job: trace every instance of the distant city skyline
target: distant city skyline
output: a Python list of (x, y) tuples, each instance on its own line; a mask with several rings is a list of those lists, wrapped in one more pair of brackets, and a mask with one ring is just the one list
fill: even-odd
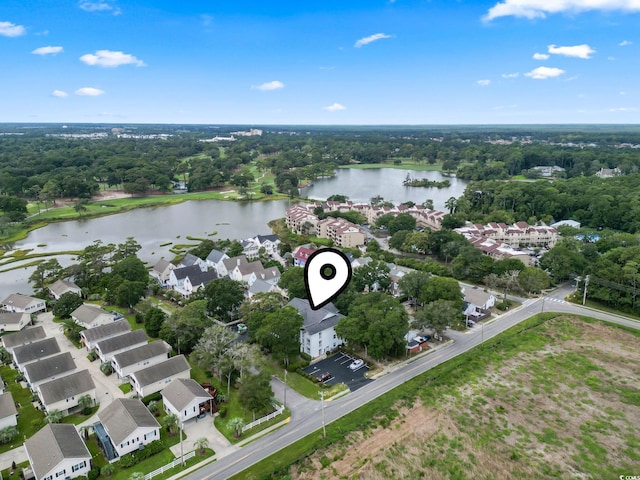
[(66, 2), (4, 0), (0, 5), (0, 46), (4, 72), (0, 92), (0, 122), (113, 123), (371, 125), (473, 124), (640, 123), (640, 37), (640, 2), (629, 0), (498, 0), (491, 1), (405, 0), (326, 0), (322, 2), (190, 1), (85, 0)]

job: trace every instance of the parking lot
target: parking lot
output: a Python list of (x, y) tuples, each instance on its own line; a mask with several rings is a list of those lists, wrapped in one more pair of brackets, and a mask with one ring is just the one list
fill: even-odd
[(317, 377), (326, 372), (330, 373), (329, 379), (324, 382), (329, 385), (335, 385), (341, 383), (345, 383), (352, 392), (374, 380), (365, 378), (365, 373), (369, 370), (369, 366), (365, 363), (353, 372), (349, 367), (357, 358), (344, 353), (338, 353), (338, 354), (313, 364), (302, 370), (309, 374)]

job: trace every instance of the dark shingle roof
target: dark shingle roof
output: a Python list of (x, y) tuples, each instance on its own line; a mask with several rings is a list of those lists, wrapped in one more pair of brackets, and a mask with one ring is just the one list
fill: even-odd
[(174, 274), (177, 280), (182, 280), (187, 277), (191, 277), (192, 275), (199, 274), (201, 271), (200, 267), (196, 265), (186, 266), (181, 268), (177, 268), (173, 270), (173, 274)]
[(99, 341), (96, 345), (102, 354), (107, 354), (148, 340), (148, 336), (144, 330), (139, 329)]
[(71, 371), (76, 369), (76, 365), (69, 351), (61, 354), (49, 357), (43, 360), (38, 360), (25, 366), (25, 371), (30, 382), (34, 383), (58, 374)]
[(23, 442), (29, 456), (33, 462), (32, 465), (36, 478), (41, 479), (65, 459), (69, 458), (91, 460), (91, 455), (87, 447), (80, 436), (74, 425), (66, 424), (48, 424), (29, 439)]
[(122, 319), (116, 321), (82, 331), (81, 334), (88, 342), (95, 342), (99, 340), (109, 338), (121, 333), (125, 333), (132, 330), (129, 323), (126, 319)]
[(139, 427), (155, 427), (159, 429), (160, 425), (144, 404), (139, 399), (128, 399), (121, 398), (116, 399), (103, 410), (98, 413), (98, 417), (115, 445), (122, 443), (128, 437)]
[(215, 279), (217, 279), (217, 274), (214, 270), (210, 270), (205, 272), (199, 271), (199, 272), (189, 276), (189, 280), (192, 286), (206, 285)]
[(44, 358), (60, 352), (60, 349), (56, 339), (51, 337), (29, 344), (15, 347), (13, 352), (15, 359), (18, 364), (23, 364), (40, 358)]
[(120, 368), (122, 368), (159, 355), (168, 353), (171, 349), (170, 345), (163, 341), (156, 341), (121, 353), (114, 355), (113, 360)]
[(264, 242), (268, 240), (269, 241), (274, 242), (278, 240), (280, 240), (279, 239), (278, 235), (274, 234), (269, 234), (271, 235), (257, 235), (256, 238), (261, 245)]
[(0, 419), (3, 419), (13, 415), (17, 415), (17, 412), (13, 398), (11, 392), (5, 392), (4, 394), (0, 394)]
[(201, 260), (200, 258), (190, 253), (187, 253), (180, 263), (184, 266), (191, 266), (196, 265), (199, 260)]
[(46, 405), (52, 404), (70, 397), (79, 395), (96, 388), (89, 371), (86, 369), (49, 381), (38, 386), (43, 403)]
[(195, 399), (200, 398), (204, 401), (213, 398), (210, 393), (205, 390), (202, 386), (192, 379), (173, 379), (171, 383), (165, 388), (161, 392), (164, 398), (172, 404), (176, 409), (180, 411)]
[(207, 257), (207, 261), (208, 261), (215, 264), (219, 262), (226, 254), (225, 253), (215, 249), (213, 249), (209, 254)]
[(178, 355), (158, 364), (140, 370), (131, 374), (136, 380), (139, 386), (143, 387), (190, 369), (190, 366), (184, 355)]
[(311, 335), (319, 332), (336, 325), (340, 319), (344, 317), (331, 302), (317, 310), (312, 310), (307, 299), (294, 298), (286, 305), (295, 307), (304, 319), (304, 321), (302, 329)]
[(28, 328), (18, 332), (5, 335), (2, 338), (2, 342), (5, 348), (10, 348), (31, 343), (46, 338), (46, 334), (42, 325), (32, 328)]

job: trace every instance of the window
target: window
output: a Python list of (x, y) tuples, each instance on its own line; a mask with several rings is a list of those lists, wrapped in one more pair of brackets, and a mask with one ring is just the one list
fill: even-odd
[(56, 479), (57, 478), (61, 476), (65, 475), (66, 471), (66, 469), (61, 471), (60, 471), (55, 474)]
[(44, 480), (52, 480), (53, 477), (51, 475), (46, 477), (45, 476)]
[(86, 461), (83, 461), (76, 465), (72, 466), (72, 472), (75, 472), (85, 467), (86, 465)]

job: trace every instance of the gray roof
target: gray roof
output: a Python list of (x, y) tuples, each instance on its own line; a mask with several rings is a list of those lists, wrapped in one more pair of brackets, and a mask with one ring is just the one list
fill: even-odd
[(0, 419), (3, 419), (13, 415), (17, 415), (17, 410), (11, 392), (5, 392), (4, 394), (0, 394)]
[(256, 275), (264, 270), (263, 264), (259, 261), (255, 261), (250, 263), (241, 263), (238, 267), (239, 272), (243, 275), (249, 275), (252, 273), (256, 273)]
[(75, 426), (70, 424), (48, 424), (23, 443), (32, 462), (32, 467), (36, 478), (41, 479), (61, 462), (65, 459), (91, 459), (91, 455), (87, 447), (80, 436)]
[(66, 292), (76, 290), (81, 290), (73, 281), (63, 280), (59, 279), (49, 286), (49, 290), (53, 293), (59, 296)]
[(41, 396), (42, 401), (46, 405), (52, 404), (61, 400), (85, 393), (96, 388), (90, 373), (87, 369), (43, 383), (38, 386)]
[(113, 361), (117, 363), (120, 368), (122, 368), (153, 357), (158, 356), (164, 353), (165, 354), (171, 351), (171, 346), (163, 341), (155, 341), (139, 347), (114, 355)]
[(152, 427), (159, 428), (160, 425), (144, 404), (139, 399), (134, 399), (118, 398), (113, 401), (103, 410), (98, 413), (98, 417), (115, 445), (122, 443), (128, 437), (139, 427)]
[(217, 272), (214, 270), (210, 270), (204, 272), (200, 271), (196, 273), (192, 274), (188, 276), (192, 286), (206, 285), (215, 279), (217, 279)]
[(99, 307), (95, 306), (96, 305), (83, 304), (71, 313), (71, 316), (78, 321), (84, 323), (89, 324), (101, 315), (113, 315)]
[(11, 294), (2, 301), (2, 305), (9, 305), (23, 309), (29, 306), (33, 302), (42, 302), (43, 300), (33, 297), (27, 296), (20, 294)]
[(317, 310), (312, 310), (307, 299), (294, 298), (286, 305), (295, 307), (303, 317), (304, 321), (302, 329), (311, 335), (315, 334), (328, 328), (335, 326), (344, 315), (340, 314), (335, 306), (331, 302)]
[(33, 383), (61, 373), (68, 372), (76, 369), (76, 365), (70, 352), (66, 352), (49, 357), (43, 360), (38, 360), (25, 366), (25, 371), (28, 376), (29, 380)]
[(208, 255), (206, 260), (210, 262), (215, 264), (219, 262), (222, 258), (226, 256), (226, 254), (225, 253), (215, 249), (213, 249)]
[(123, 319), (92, 328), (87, 329), (82, 331), (81, 334), (87, 342), (95, 342), (99, 340), (108, 338), (126, 332), (131, 331), (131, 327), (128, 321), (123, 318)]
[(0, 312), (0, 324), (18, 324), (26, 314), (30, 319), (30, 315), (28, 313), (12, 312)]
[(227, 271), (232, 271), (237, 265), (244, 264), (248, 263), (245, 255), (241, 255), (239, 256), (233, 257), (223, 260), (223, 263)]
[(200, 267), (196, 265), (190, 265), (192, 266), (187, 266), (179, 268), (174, 269), (173, 272), (177, 280), (181, 280), (187, 277), (191, 277), (192, 275), (196, 275), (201, 273)]
[(482, 306), (486, 304), (486, 303), (493, 294), (484, 291), (480, 289), (465, 288), (464, 295), (464, 301), (472, 304), (476, 306)]
[(248, 287), (248, 291), (252, 294), (265, 293), (269, 292), (274, 285), (266, 281), (259, 279), (257, 279), (253, 284)]
[(190, 253), (187, 253), (180, 263), (184, 266), (192, 266), (197, 264), (197, 262), (201, 260), (200, 258)]
[(268, 241), (275, 242), (279, 240), (279, 236), (276, 234), (271, 234), (269, 235), (258, 235), (255, 237), (258, 241), (261, 244), (268, 240)]
[(152, 270), (160, 274), (164, 273), (167, 268), (170, 264), (170, 262), (164, 259), (160, 259), (154, 266)]
[(2, 342), (6, 349), (34, 342), (46, 338), (46, 334), (42, 325), (31, 328), (27, 328), (19, 332), (8, 334), (2, 336)]
[(21, 364), (42, 358), (44, 358), (60, 352), (60, 349), (56, 339), (51, 337), (33, 343), (20, 346), (14, 348), (13, 352), (16, 363)]
[(137, 384), (142, 387), (149, 385), (161, 380), (185, 371), (190, 370), (190, 366), (184, 355), (178, 355), (158, 364), (140, 370), (131, 374), (131, 375), (135, 377)]
[(96, 345), (102, 354), (107, 354), (148, 340), (148, 337), (146, 333), (143, 329), (139, 329), (99, 341)]
[(199, 398), (205, 401), (213, 398), (210, 393), (205, 390), (202, 386), (192, 379), (173, 379), (171, 383), (165, 388), (161, 392), (164, 398), (172, 404), (176, 409), (180, 411), (195, 399)]

